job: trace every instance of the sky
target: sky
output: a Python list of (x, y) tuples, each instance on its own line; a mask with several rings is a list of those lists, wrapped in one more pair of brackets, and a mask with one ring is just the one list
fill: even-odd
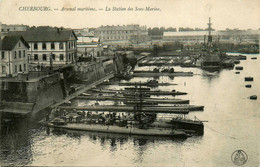
[[(61, 26), (69, 28), (97, 27), (103, 25), (121, 25), (134, 24), (145, 25), (148, 27), (172, 27), (176, 28), (180, 27), (203, 28), (207, 27), (208, 19), (210, 16), (213, 24), (212, 27), (217, 30), (222, 30), (227, 28), (252, 29), (260, 29), (260, 0), (0, 0), (0, 21), (3, 24), (20, 24), (40, 26), (48, 25), (51, 26)], [(63, 7), (67, 9), (76, 7), (76, 9), (81, 8), (94, 8), (98, 11), (60, 11)], [(46, 7), (52, 11), (23, 11), (29, 7)], [(133, 8), (133, 11), (106, 11), (106, 7), (112, 9), (113, 7), (120, 8)], [(138, 9), (147, 7), (156, 8), (156, 11), (135, 11), (136, 6)]]

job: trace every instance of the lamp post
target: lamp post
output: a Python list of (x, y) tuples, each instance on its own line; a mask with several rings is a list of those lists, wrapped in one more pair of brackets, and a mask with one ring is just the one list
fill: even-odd
[(50, 56), (50, 73), (53, 73), (53, 55), (51, 51)]

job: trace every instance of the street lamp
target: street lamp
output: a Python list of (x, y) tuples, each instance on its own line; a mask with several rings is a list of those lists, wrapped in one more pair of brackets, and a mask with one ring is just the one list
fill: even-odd
[(51, 51), (50, 56), (50, 73), (53, 73), (53, 55)]

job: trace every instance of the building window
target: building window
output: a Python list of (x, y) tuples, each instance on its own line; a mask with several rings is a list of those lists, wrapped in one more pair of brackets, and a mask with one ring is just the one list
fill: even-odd
[(52, 59), (55, 60), (55, 54), (52, 54)]
[(23, 51), (23, 56), (24, 58), (26, 53), (24, 49)]
[(51, 49), (54, 50), (55, 48), (55, 43), (53, 41), (51, 44)]
[(15, 73), (17, 73), (17, 65), (15, 65)]
[(5, 59), (5, 52), (2, 52), (2, 54), (1, 59)]
[(62, 50), (64, 49), (63, 44), (63, 42), (60, 42), (59, 45), (59, 49)]
[(24, 64), (24, 71), (26, 71), (26, 64)]
[(6, 66), (2, 66), (2, 73), (6, 73)]
[(43, 61), (46, 61), (47, 59), (47, 55), (45, 54), (43, 54)]
[(21, 47), (20, 41), (18, 45), (20, 46), (18, 47)]
[(34, 60), (38, 60), (38, 54), (34, 54)]
[(64, 55), (62, 54), (60, 54), (60, 61), (63, 61), (64, 59)]
[(46, 43), (44, 43), (46, 42), (42, 43), (42, 49), (45, 50), (46, 50)]
[(34, 50), (38, 50), (38, 44), (36, 43), (34, 43)]
[(21, 51), (19, 49), (19, 58), (21, 58)]
[(22, 69), (22, 65), (19, 65), (19, 70), (21, 73)]
[(18, 58), (17, 57), (17, 54), (15, 50), (14, 52), (14, 59)]

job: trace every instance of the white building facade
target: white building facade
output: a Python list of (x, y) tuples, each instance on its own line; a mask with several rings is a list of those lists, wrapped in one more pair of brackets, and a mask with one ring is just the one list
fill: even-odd
[(53, 65), (60, 65), (71, 64), (75, 62), (76, 62), (77, 52), (77, 38), (75, 34), (72, 30), (68, 30), (46, 31), (43, 30), (39, 31), (36, 30), (32, 31), (26, 31), (21, 33), (30, 46), (30, 50), (28, 52), (29, 62), (32, 64), (37, 64), (49, 66), (52, 62)]
[(0, 65), (0, 77), (15, 76), (19, 74), (27, 74), (29, 70), (28, 67), (29, 62), (27, 57), (28, 53), (29, 46), (27, 42), (20, 36), (6, 36), (2, 41), (1, 39), (0, 54), (0, 60), (1, 58)]
[(98, 28), (94, 31), (94, 36), (98, 38), (102, 41), (112, 41), (125, 40), (129, 40), (135, 43), (138, 43), (143, 42), (147, 39), (148, 35), (148, 32), (145, 27), (142, 27), (138, 25), (126, 25), (124, 26), (102, 26)]

